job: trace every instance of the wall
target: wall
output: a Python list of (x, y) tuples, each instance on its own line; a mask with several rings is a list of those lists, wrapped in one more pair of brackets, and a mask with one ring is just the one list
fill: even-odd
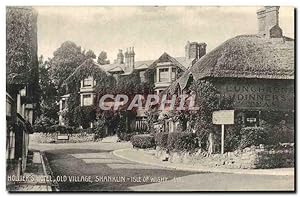
[[(275, 148), (270, 147), (258, 146), (253, 146), (250, 148), (246, 148), (242, 150), (227, 153), (223, 154), (215, 154), (208, 156), (207, 152), (203, 152), (199, 151), (195, 153), (191, 154), (184, 152), (171, 152), (169, 155), (169, 162), (175, 163), (179, 163), (200, 164), (204, 166), (217, 167), (229, 168), (252, 169), (277, 168), (294, 167), (294, 145), (289, 145), (285, 147), (284, 146)], [(158, 148), (156, 152), (155, 156), (160, 159), (164, 159), (167, 155), (165, 151)]]
[(34, 143), (72, 143), (89, 142), (93, 142), (95, 137), (95, 135), (93, 134), (82, 133), (74, 134), (70, 134), (69, 136), (69, 140), (57, 140), (57, 133), (32, 133), (34, 134), (30, 134), (29, 138), (31, 143), (33, 142)]

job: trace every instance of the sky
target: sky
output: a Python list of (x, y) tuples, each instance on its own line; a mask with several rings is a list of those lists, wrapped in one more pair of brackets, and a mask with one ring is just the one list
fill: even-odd
[[(35, 7), (38, 12), (38, 54), (46, 57), (52, 57), (55, 50), (65, 41), (72, 41), (86, 50), (92, 49), (97, 56), (102, 51), (106, 51), (111, 62), (116, 58), (119, 49), (125, 50), (130, 47), (134, 47), (136, 60), (156, 60), (164, 51), (174, 57), (185, 56), (184, 47), (187, 41), (205, 42), (207, 45), (207, 53), (228, 39), (241, 34), (257, 34), (257, 21), (256, 12), (260, 7), (181, 7), (170, 6), (148, 7), (143, 6), (139, 7), (77, 7)], [(285, 36), (294, 38), (294, 11), (292, 7), (280, 7), (279, 14), (279, 24), (282, 29)]]

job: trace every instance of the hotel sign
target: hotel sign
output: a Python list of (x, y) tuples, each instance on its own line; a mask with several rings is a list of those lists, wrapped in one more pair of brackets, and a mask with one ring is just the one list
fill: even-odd
[(286, 111), (294, 109), (294, 87), (293, 80), (279, 81), (281, 80), (261, 80), (249, 79), (247, 80), (236, 80), (222, 81), (222, 83), (218, 83), (221, 94), (221, 99), (224, 98), (232, 100), (235, 109), (241, 109), (264, 110), (274, 111), (279, 110)]
[(224, 124), (222, 125), (234, 124), (234, 110), (222, 110), (218, 111), (214, 111), (213, 114), (212, 121), (213, 119), (213, 124), (220, 125)]

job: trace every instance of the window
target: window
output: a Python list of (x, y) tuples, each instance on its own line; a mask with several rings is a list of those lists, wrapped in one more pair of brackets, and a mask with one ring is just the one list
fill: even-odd
[(177, 80), (176, 79), (176, 68), (172, 68), (171, 79), (173, 81)]
[(167, 68), (161, 68), (163, 69), (159, 69), (159, 82), (168, 82), (169, 80), (169, 69)]
[(6, 159), (14, 159), (15, 157), (15, 133), (14, 133), (11, 125), (7, 125), (8, 135), (7, 133), (6, 150)]
[(83, 87), (92, 87), (93, 85), (93, 79), (90, 75), (90, 77), (84, 79), (83, 82)]
[(83, 95), (82, 98), (83, 106), (89, 106), (93, 104), (93, 102), (92, 95), (90, 94), (86, 94), (88, 95)]
[(66, 108), (66, 101), (64, 100), (62, 100), (62, 110)]
[(259, 126), (259, 112), (257, 111), (249, 111), (245, 113), (245, 126), (248, 127), (255, 127)]
[(145, 71), (140, 71), (139, 73), (141, 82), (145, 82)]
[(6, 100), (6, 116), (9, 116), (10, 118), (11, 114), (11, 106), (12, 108), (11, 103), (7, 98)]

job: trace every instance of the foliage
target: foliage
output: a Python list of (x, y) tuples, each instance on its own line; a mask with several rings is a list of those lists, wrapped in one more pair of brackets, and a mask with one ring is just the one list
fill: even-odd
[(84, 62), (87, 58), (84, 53), (81, 49), (81, 47), (76, 45), (75, 43), (70, 41), (66, 41), (53, 53), (53, 57), (50, 62), (51, 68), (51, 77), (56, 86), (56, 87), (60, 93), (59, 94), (60, 96), (64, 94), (64, 89), (60, 89), (60, 88), (65, 80), (73, 73), (76, 68)]
[(111, 61), (107, 60), (107, 53), (105, 51), (101, 51), (99, 55), (98, 54), (97, 63), (101, 65), (109, 64), (110, 62)]
[(193, 81), (191, 87), (190, 86), (191, 91), (195, 92), (196, 96), (196, 104), (199, 109), (193, 114), (191, 114), (194, 120), (194, 124), (195, 124), (194, 128), (202, 146), (203, 143), (203, 149), (207, 148), (205, 142), (208, 138), (208, 133), (215, 133), (215, 127), (212, 123), (212, 115), (213, 111), (224, 109), (232, 109), (232, 100), (220, 100), (219, 92), (213, 83), (213, 81), (205, 80), (196, 80), (198, 81)]
[(137, 133), (133, 132), (129, 133), (123, 132), (119, 132), (118, 134), (117, 132), (118, 138), (122, 141), (130, 141), (132, 137), (133, 136)]
[(95, 59), (96, 57), (95, 53), (91, 50), (88, 50), (85, 54), (86, 58), (88, 59), (92, 58), (90, 59)]
[(116, 93), (121, 94), (125, 94), (129, 96), (135, 95), (138, 94), (146, 94), (152, 91), (152, 88), (150, 84), (146, 83), (142, 83), (138, 71), (133, 71), (131, 74), (127, 75), (120, 76), (118, 81), (116, 85), (116, 90), (115, 88)]
[(225, 152), (232, 152), (238, 149), (240, 144), (241, 137), (240, 130), (235, 127), (235, 126), (230, 125), (225, 127), (225, 142), (224, 146)]
[(59, 109), (56, 102), (58, 99), (57, 95), (57, 91), (55, 87), (55, 84), (52, 82), (49, 70), (49, 61), (45, 61), (44, 62), (43, 57), (42, 55), (39, 59), (39, 79), (40, 101), (38, 111), (38, 116), (42, 114), (43, 115), (51, 119), (57, 120), (58, 118), (58, 111)]
[(6, 10), (6, 72), (7, 80), (8, 84), (37, 84), (38, 80), (38, 69), (37, 46), (36, 36), (37, 32), (37, 14), (32, 8), (26, 7), (7, 7)]
[(266, 132), (264, 128), (260, 127), (246, 127), (241, 129), (241, 135), (240, 148), (243, 148), (241, 149), (255, 145), (266, 144), (266, 141), (268, 137)]
[(193, 133), (185, 132), (171, 132), (173, 133), (169, 133), (168, 138), (167, 145), (167, 149), (170, 151), (194, 151), (197, 147), (198, 149), (198, 143), (196, 137), (197, 136)]
[(168, 134), (170, 133), (164, 132), (158, 132), (160, 133), (156, 133), (155, 136), (155, 142), (156, 146), (160, 147), (161, 148), (166, 149), (168, 144)]
[(67, 133), (71, 134), (75, 132), (75, 129), (72, 127), (61, 125), (53, 125), (47, 128), (47, 133), (53, 133), (58, 132), (62, 134)]
[(135, 135), (131, 138), (131, 142), (134, 148), (143, 148), (141, 149), (151, 148), (155, 147), (155, 141), (153, 136), (148, 134), (145, 134), (141, 135)]
[(34, 124), (33, 127), (33, 131), (36, 132), (41, 132), (45, 133), (48, 132), (47, 128), (48, 128), (56, 124), (56, 123), (55, 119), (52, 119), (47, 116), (43, 115), (40, 116), (40, 117), (36, 119)]
[(261, 113), (261, 119), (260, 124), (266, 131), (269, 137), (268, 138), (268, 143), (274, 145), (280, 143), (285, 143), (294, 142), (294, 118), (293, 113), (273, 112), (275, 111), (271, 112), (265, 112)]
[(93, 125), (94, 125), (93, 130), (95, 134), (95, 138), (97, 139), (100, 138), (104, 138), (106, 135), (106, 127), (107, 129), (106, 121), (104, 117), (97, 117), (96, 120)]
[(81, 127), (86, 128), (90, 127), (90, 125), (89, 123), (94, 121), (96, 118), (95, 114), (95, 110), (94, 106), (77, 106), (74, 111), (74, 119), (78, 126), (83, 126)]
[(158, 111), (154, 109), (150, 109), (146, 111), (145, 110), (146, 120), (147, 128), (147, 132), (155, 133), (156, 132), (154, 128), (154, 123), (156, 123), (158, 119), (159, 115), (159, 111)]

